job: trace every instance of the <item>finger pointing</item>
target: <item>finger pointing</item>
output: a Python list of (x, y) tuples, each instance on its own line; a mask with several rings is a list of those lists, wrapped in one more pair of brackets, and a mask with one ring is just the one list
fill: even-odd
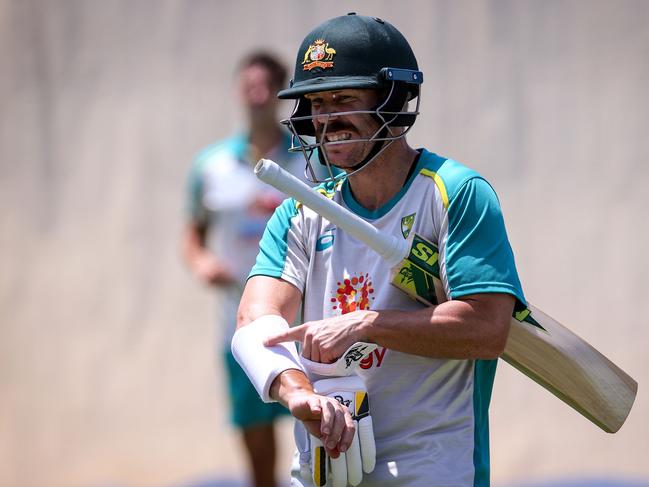
[(273, 346), (283, 342), (294, 341), (302, 341), (304, 337), (304, 325), (299, 325), (301, 326), (294, 327), (284, 332), (272, 335), (266, 338), (263, 342), (264, 346)]

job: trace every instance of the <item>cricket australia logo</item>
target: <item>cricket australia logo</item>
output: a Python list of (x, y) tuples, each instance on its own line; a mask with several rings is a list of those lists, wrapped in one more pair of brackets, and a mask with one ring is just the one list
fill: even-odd
[(304, 58), (302, 63), (304, 71), (309, 71), (315, 68), (319, 68), (323, 69), (332, 68), (334, 65), (333, 58), (337, 51), (332, 47), (330, 47), (328, 42), (323, 39), (317, 39), (314, 43), (310, 45), (304, 55)]
[(401, 219), (401, 230), (403, 235), (405, 239), (407, 239), (410, 233), (415, 220), (416, 212), (409, 215), (405, 216)]

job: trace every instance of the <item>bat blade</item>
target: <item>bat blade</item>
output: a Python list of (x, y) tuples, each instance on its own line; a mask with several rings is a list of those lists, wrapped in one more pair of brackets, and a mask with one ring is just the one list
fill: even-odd
[[(502, 358), (605, 431), (611, 433), (617, 432), (628, 416), (637, 392), (637, 382), (585, 341), (552, 318), (528, 304), (527, 309), (516, 311), (512, 317), (508, 340)], [(392, 268), (391, 283), (411, 297), (427, 305), (435, 305), (447, 300), (440, 278), (437, 245), (414, 233), (407, 240), (381, 233), (369, 223), (332, 201), (314, 191), (305, 184), (280, 168), (272, 161), (262, 159), (254, 169), (257, 177), (298, 200), (377, 252)]]
[(637, 382), (597, 350), (580, 337), (551, 317), (528, 303), (528, 314), (520, 319), (513, 316), (505, 352), (501, 358), (538, 383), (608, 433), (615, 433), (621, 428), (632, 408), (637, 392)]

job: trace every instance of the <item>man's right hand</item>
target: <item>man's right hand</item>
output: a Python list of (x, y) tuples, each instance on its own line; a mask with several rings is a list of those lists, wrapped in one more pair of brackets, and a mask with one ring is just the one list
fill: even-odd
[(288, 407), (292, 415), (297, 419), (301, 420), (310, 434), (323, 442), (328, 455), (335, 458), (348, 449), (352, 442), (356, 429), (349, 410), (333, 398), (314, 393), (297, 395), (289, 399)]
[(332, 397), (325, 396), (315, 393), (311, 384), (303, 372), (292, 369), (283, 372), (274, 380), (271, 389), (271, 396), (285, 405), (294, 417), (302, 422), (309, 433), (322, 441), (328, 454), (333, 458), (336, 458), (342, 453), (349, 449), (354, 437), (355, 426), (349, 409)]
[(226, 266), (214, 256), (207, 252), (205, 252), (200, 255), (195, 256), (192, 263), (192, 268), (193, 272), (201, 281), (208, 285), (212, 286), (229, 285), (234, 283), (235, 281), (234, 277), (228, 266)]
[(218, 286), (236, 284), (235, 278), (228, 265), (226, 265), (211, 252), (206, 244), (206, 240), (208, 228), (206, 224), (202, 224), (196, 221), (190, 221), (187, 225), (183, 237), (183, 256), (191, 272), (202, 282), (210, 286)]

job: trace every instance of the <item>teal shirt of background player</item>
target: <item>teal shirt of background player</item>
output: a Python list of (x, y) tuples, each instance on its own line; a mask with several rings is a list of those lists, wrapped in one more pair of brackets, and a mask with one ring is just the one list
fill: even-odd
[[(234, 286), (217, 288), (219, 317), (223, 324), (224, 335), (223, 344), (227, 350), (236, 326), (236, 312), (246, 278), (255, 261), (261, 237), (275, 207), (286, 198), (283, 193), (257, 179), (253, 171), (256, 162), (250, 159), (248, 134), (239, 134), (208, 146), (199, 152), (193, 161), (189, 176), (187, 192), (187, 211), (189, 219), (207, 228), (206, 246), (229, 268), (235, 279)], [(301, 177), (305, 163), (301, 154), (291, 154), (288, 150), (292, 144), (289, 133), (283, 133), (282, 140), (267, 156), (297, 177)]]
[[(254, 262), (261, 236), (275, 206), (286, 197), (280, 192), (258, 180), (253, 173), (254, 161), (249, 153), (250, 146), (247, 134), (240, 134), (208, 146), (199, 152), (193, 161), (189, 176), (187, 192), (187, 213), (190, 220), (207, 228), (207, 247), (229, 268), (235, 279), (235, 284), (228, 286), (219, 286), (215, 291), (217, 320), (219, 325), (217, 335), (226, 374), (230, 404), (231, 421), (239, 428), (246, 428), (260, 424), (269, 424), (278, 416), (288, 414), (287, 409), (278, 404), (264, 404), (230, 352), (230, 343), (236, 327), (236, 315), (245, 279)], [(291, 137), (285, 132), (281, 141), (267, 156), (298, 177), (303, 172), (304, 162), (301, 154), (290, 154)]]

